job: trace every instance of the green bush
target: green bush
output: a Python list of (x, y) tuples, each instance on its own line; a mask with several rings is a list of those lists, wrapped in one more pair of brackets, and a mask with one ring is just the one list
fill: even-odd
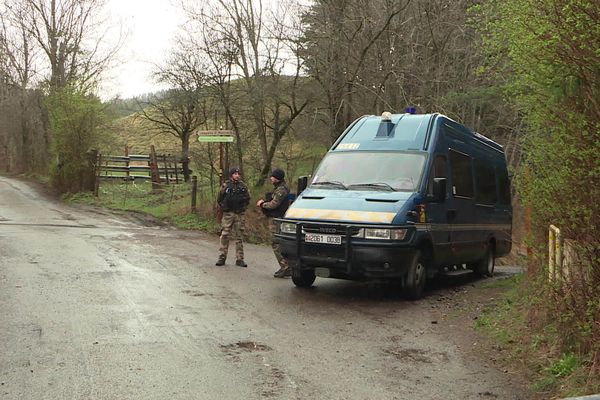
[(59, 89), (54, 89), (46, 99), (46, 105), (49, 114), (50, 128), (53, 138), (51, 151), (52, 159), (50, 170), (50, 180), (53, 187), (63, 193), (69, 192), (73, 193), (92, 188), (94, 179), (88, 151), (97, 146), (100, 139), (100, 128), (106, 121), (103, 105), (97, 97), (80, 92), (70, 86)]
[[(596, 0), (506, 0), (499, 2), (484, 2), (472, 9), (478, 17), (490, 63), (488, 72), (497, 73), (497, 78), (506, 83), (506, 96), (518, 106), (527, 125), (523, 138), (523, 160), (515, 178), (518, 194), (531, 213), (532, 228), (528, 242), (534, 250), (530, 264), (528, 297), (535, 308), (530, 310), (528, 323), (532, 336), (540, 337), (545, 326), (555, 326), (557, 334), (551, 336), (557, 343), (550, 356), (554, 361), (542, 386), (553, 385), (553, 380), (564, 379), (571, 368), (586, 368), (588, 378), (581, 381), (584, 388), (596, 387), (600, 379), (600, 245), (600, 163), (600, 27), (600, 11)], [(547, 279), (548, 228), (550, 224), (559, 227), (564, 238), (568, 239), (573, 256), (567, 278), (551, 281)], [(585, 363), (576, 363), (580, 359), (590, 360)]]

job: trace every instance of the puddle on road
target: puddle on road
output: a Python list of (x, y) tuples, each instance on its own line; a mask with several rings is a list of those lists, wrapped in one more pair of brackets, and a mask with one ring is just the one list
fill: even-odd
[(421, 349), (411, 348), (391, 347), (382, 351), (387, 354), (394, 356), (396, 359), (400, 360), (431, 364), (435, 362), (441, 362), (439, 361), (449, 362), (449, 356), (445, 353), (438, 352)]
[(220, 345), (221, 349), (227, 352), (235, 352), (244, 351), (248, 352), (261, 351), (269, 351), (273, 349), (266, 345), (251, 341), (242, 341), (226, 345)]

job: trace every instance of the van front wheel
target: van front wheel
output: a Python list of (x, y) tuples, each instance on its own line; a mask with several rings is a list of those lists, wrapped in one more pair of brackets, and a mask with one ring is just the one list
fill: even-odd
[(311, 286), (315, 282), (316, 277), (313, 269), (307, 270), (301, 270), (294, 268), (292, 270), (292, 280), (295, 286), (302, 288), (307, 288)]
[(408, 299), (415, 300), (419, 299), (423, 296), (427, 275), (426, 264), (426, 260), (423, 253), (419, 250), (416, 250), (413, 255), (408, 267), (407, 276), (404, 282), (404, 286), (403, 290), (405, 295)]

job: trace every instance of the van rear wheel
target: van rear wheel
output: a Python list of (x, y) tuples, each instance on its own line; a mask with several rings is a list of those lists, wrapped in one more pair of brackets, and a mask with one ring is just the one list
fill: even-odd
[(296, 287), (305, 288), (311, 287), (314, 282), (316, 277), (314, 270), (310, 269), (311, 270), (301, 270), (294, 268), (292, 270), (292, 280)]
[(403, 292), (408, 299), (415, 300), (420, 299), (423, 295), (424, 290), (427, 277), (426, 260), (424, 255), (421, 250), (416, 250), (413, 255), (408, 267), (407, 276), (404, 282)]
[(477, 263), (473, 264), (472, 268), (477, 275), (482, 276), (492, 277), (494, 273), (495, 265), (495, 252), (493, 246), (490, 245), (487, 250), (485, 256)]

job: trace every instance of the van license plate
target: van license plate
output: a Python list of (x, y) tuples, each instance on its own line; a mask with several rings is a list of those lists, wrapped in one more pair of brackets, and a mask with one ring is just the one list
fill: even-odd
[(341, 236), (337, 235), (314, 234), (310, 233), (306, 233), (305, 238), (305, 242), (310, 243), (319, 243), (326, 244), (341, 245), (342, 241)]

